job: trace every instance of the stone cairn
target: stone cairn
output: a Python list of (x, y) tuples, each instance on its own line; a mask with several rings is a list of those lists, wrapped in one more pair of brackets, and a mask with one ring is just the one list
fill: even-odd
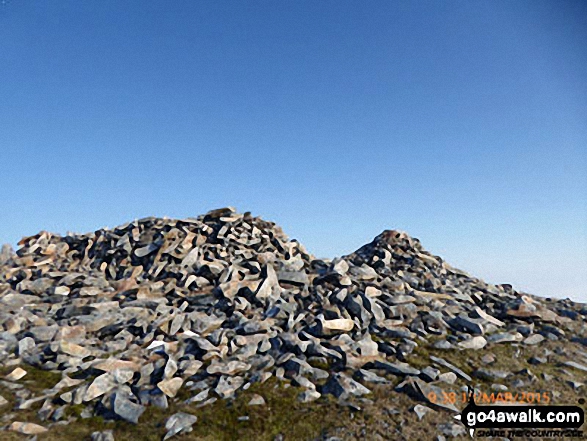
[[(584, 334), (587, 307), (567, 300), (549, 301), (516, 291), (509, 285), (491, 285), (453, 267), (423, 249), (419, 241), (399, 231), (386, 231), (352, 254), (331, 260), (316, 259), (298, 242), (290, 239), (273, 223), (227, 208), (189, 219), (146, 218), (111, 229), (102, 229), (90, 234), (61, 236), (45, 232), (20, 240), (17, 252), (5, 245), (0, 255), (0, 366), (28, 365), (61, 374), (61, 380), (37, 396), (16, 384), (27, 372), (19, 366), (1, 381), (19, 396), (15, 411), (43, 402), (38, 415), (50, 424), (62, 419), (68, 406), (82, 405), (85, 416), (98, 415), (138, 423), (147, 405), (166, 408), (182, 388), (188, 402), (204, 406), (219, 399), (229, 399), (255, 382), (264, 382), (273, 376), (300, 386), (299, 400), (309, 402), (329, 393), (342, 400), (371, 392), (364, 384), (388, 381), (381, 375), (391, 374), (405, 378), (398, 389), (425, 399), (443, 377), (458, 376), (470, 380), (469, 375), (439, 357), (430, 357), (434, 364), (421, 370), (406, 362), (407, 355), (433, 338), (433, 347), (457, 350), (477, 350), (489, 345), (515, 342), (527, 345), (539, 345), (543, 340), (565, 338), (564, 328), (578, 325)], [(167, 420), (168, 437), (190, 430), (197, 417), (180, 412)], [(8, 429), (31, 434), (48, 430), (32, 423), (13, 422)], [(585, 345), (584, 336), (576, 339)]]

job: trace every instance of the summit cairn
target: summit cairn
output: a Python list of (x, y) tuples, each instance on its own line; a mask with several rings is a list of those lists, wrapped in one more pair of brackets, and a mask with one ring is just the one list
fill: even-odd
[[(83, 408), (82, 415), (139, 423), (150, 406), (166, 409), (173, 403), (191, 408), (167, 417), (165, 439), (197, 429), (199, 422), (197, 410), (218, 400), (233, 400), (251, 386), (275, 378), (279, 384), (296, 386), (300, 403), (310, 403), (332, 394), (342, 406), (360, 407), (359, 403), (370, 403), (373, 388), (389, 387), (389, 393), (413, 398), (419, 421), (441, 412), (458, 412), (459, 403), (434, 400), (452, 387), (488, 380), (495, 391), (512, 384), (528, 389), (539, 378), (530, 371), (522, 373), (493, 368), (500, 346), (542, 352), (527, 363), (529, 368), (550, 364), (560, 370), (560, 380), (581, 388), (587, 364), (586, 335), (587, 307), (567, 300), (550, 300), (515, 291), (510, 285), (492, 285), (455, 268), (425, 250), (418, 240), (402, 232), (387, 230), (352, 254), (329, 260), (316, 259), (298, 241), (290, 240), (276, 224), (224, 207), (198, 217), (179, 220), (147, 217), (112, 229), (62, 236), (46, 232), (22, 239), (16, 252), (6, 245), (0, 253), (0, 368), (4, 371), (0, 394), (11, 394), (12, 417), (0, 420), (0, 429), (35, 435), (72, 421), (67, 418), (69, 407)], [(27, 371), (33, 369), (56, 374), (55, 382), (42, 390), (27, 387)], [(34, 405), (38, 408), (36, 424), (19, 422), (18, 414)], [(249, 394), (255, 409), (266, 405), (263, 395)], [(473, 362), (457, 364), (449, 354), (470, 357)], [(95, 439), (109, 439), (113, 434), (95, 433)], [(565, 350), (556, 352), (546, 345), (554, 343)]]

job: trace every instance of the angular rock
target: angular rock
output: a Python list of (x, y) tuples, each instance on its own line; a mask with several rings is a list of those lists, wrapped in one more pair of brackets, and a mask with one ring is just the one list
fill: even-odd
[(140, 417), (146, 409), (145, 407), (139, 404), (135, 403), (131, 401), (122, 393), (117, 393), (114, 395), (113, 410), (118, 416), (126, 421), (137, 424)]
[(196, 423), (198, 418), (194, 415), (189, 414), (182, 412), (178, 412), (167, 419), (165, 425), (167, 432), (163, 439), (166, 440), (178, 434), (188, 433), (192, 431), (192, 426)]
[(45, 433), (49, 430), (44, 427), (33, 423), (25, 422), (21, 422), (15, 421), (9, 426), (8, 430), (26, 435), (36, 435)]
[(335, 373), (324, 386), (322, 390), (322, 394), (331, 394), (338, 398), (341, 397), (347, 397), (351, 395), (359, 396), (362, 395), (369, 394), (370, 390), (346, 375), (341, 373)]

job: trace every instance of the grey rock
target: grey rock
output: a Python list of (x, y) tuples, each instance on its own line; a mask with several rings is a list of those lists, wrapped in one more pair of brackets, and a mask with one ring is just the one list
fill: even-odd
[(416, 414), (420, 422), (426, 414), (430, 412), (433, 412), (433, 410), (426, 406), (420, 404), (416, 404), (412, 409)]
[(18, 352), (21, 357), (24, 353), (25, 354), (34, 350), (36, 346), (36, 344), (33, 338), (29, 337), (25, 337), (19, 341), (18, 344)]
[(584, 372), (587, 372), (587, 366), (581, 364), (574, 361), (566, 361), (562, 364), (565, 366), (570, 367), (575, 369), (580, 370)]
[(362, 380), (366, 382), (369, 382), (383, 384), (387, 384), (391, 383), (390, 381), (385, 378), (378, 375), (368, 370), (364, 369), (359, 369), (356, 375)]
[(107, 430), (103, 431), (97, 431), (92, 433), (91, 436), (91, 441), (115, 441), (114, 435), (112, 430)]
[(499, 370), (481, 368), (474, 371), (473, 375), (478, 378), (486, 380), (493, 380), (504, 379), (513, 374), (510, 372)]
[(459, 343), (458, 342), (458, 346), (464, 349), (478, 350), (483, 348), (487, 345), (487, 340), (482, 336), (475, 336), (470, 338)]
[(527, 345), (535, 345), (540, 343), (545, 340), (544, 336), (543, 336), (539, 334), (532, 334), (523, 340), (523, 343)]
[(309, 285), (309, 280), (308, 275), (303, 271), (279, 271), (277, 274), (279, 282), (300, 286)]
[(253, 394), (253, 395), (249, 401), (248, 400), (248, 405), (251, 406), (263, 406), (266, 404), (265, 400), (262, 396), (257, 394)]
[(321, 393), (327, 394), (331, 394), (338, 398), (341, 397), (347, 397), (351, 395), (359, 396), (362, 395), (369, 394), (370, 390), (346, 375), (342, 373), (335, 373), (324, 386)]
[(439, 431), (444, 435), (450, 437), (455, 437), (462, 436), (466, 434), (466, 430), (464, 426), (459, 424), (448, 422), (450, 423), (444, 423), (437, 426)]
[(460, 369), (443, 359), (439, 357), (434, 356), (430, 356), (431, 360), (439, 365), (447, 368), (454, 372), (454, 373), (468, 382), (472, 382), (472, 378), (467, 374)]
[(221, 377), (214, 391), (222, 398), (228, 398), (234, 396), (235, 392), (243, 385), (245, 381), (242, 377), (236, 376), (221, 376)]
[(320, 398), (321, 394), (315, 390), (314, 390), (309, 389), (302, 392), (298, 395), (298, 400), (303, 403), (308, 403), (316, 400)]
[(375, 368), (384, 370), (395, 375), (401, 376), (410, 375), (416, 376), (420, 374), (420, 370), (414, 368), (407, 363), (401, 362), (391, 362), (377, 361), (373, 364)]
[(459, 328), (463, 328), (468, 331), (474, 334), (483, 334), (484, 332), (483, 323), (483, 319), (475, 319), (468, 317), (465, 315), (460, 315), (455, 318), (453, 322), (455, 327)]
[(437, 380), (440, 374), (439, 370), (431, 366), (428, 366), (421, 370), (420, 376), (423, 380), (428, 382), (432, 382)]
[(120, 393), (115, 393), (114, 396), (113, 406), (113, 410), (118, 416), (127, 421), (138, 425), (138, 420), (145, 410), (145, 407), (139, 404), (137, 404), (129, 400), (124, 394)]
[(523, 335), (517, 332), (515, 333), (501, 333), (493, 334), (487, 337), (488, 341), (492, 343), (499, 343), (518, 342), (523, 339)]
[(163, 439), (166, 440), (178, 434), (188, 433), (192, 430), (192, 426), (197, 422), (197, 416), (189, 414), (182, 412), (178, 412), (167, 419), (165, 425), (167, 432)]
[(453, 345), (449, 342), (446, 340), (438, 340), (440, 341), (436, 341), (432, 346), (437, 349), (442, 349), (446, 350), (453, 349)]

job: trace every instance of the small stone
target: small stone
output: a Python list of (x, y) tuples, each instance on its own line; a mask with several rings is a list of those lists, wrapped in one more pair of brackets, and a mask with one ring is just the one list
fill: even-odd
[(158, 383), (157, 386), (164, 394), (171, 398), (175, 397), (175, 396), (183, 384), (183, 380), (179, 377), (175, 377), (167, 380), (164, 380)]
[(9, 381), (17, 381), (21, 379), (25, 376), (27, 375), (27, 371), (19, 367), (16, 367), (12, 372), (5, 376), (5, 379)]
[(523, 340), (523, 343), (527, 345), (535, 345), (540, 343), (545, 340), (545, 337), (540, 334), (532, 334)]
[(178, 412), (167, 419), (165, 426), (167, 432), (163, 439), (164, 441), (178, 434), (188, 433), (192, 431), (192, 426), (196, 423), (198, 418), (196, 416), (182, 412)]
[(457, 375), (453, 372), (445, 372), (447, 373), (443, 373), (438, 376), (438, 381), (440, 381), (449, 384), (453, 384), (455, 383), (457, 379)]
[(345, 396), (353, 395), (358, 396), (370, 393), (370, 390), (346, 375), (342, 373), (335, 373), (323, 387), (323, 393), (327, 394), (331, 394), (338, 398), (342, 396), (347, 397)]
[(393, 362), (376, 361), (373, 366), (377, 369), (382, 369), (395, 375), (419, 375), (421, 370), (414, 368), (407, 363), (401, 362)]
[(342, 319), (324, 320), (318, 321), (319, 325), (318, 333), (321, 335), (329, 335), (335, 333), (344, 332), (348, 332), (352, 330), (354, 326), (353, 320), (340, 318)]
[(308, 403), (316, 400), (320, 398), (321, 394), (315, 390), (305, 390), (305, 391), (299, 394), (298, 396), (298, 400), (303, 403)]
[(451, 437), (457, 437), (466, 434), (466, 430), (464, 426), (454, 423), (445, 423), (437, 426), (439, 431), (441, 431), (443, 435)]
[(9, 402), (4, 397), (0, 395), (0, 407), (7, 405)]
[(583, 386), (584, 386), (584, 383), (573, 380), (568, 380), (567, 383), (575, 390), (577, 390)]
[(208, 398), (210, 388), (207, 388), (197, 394), (193, 397), (187, 400), (186, 399), (186, 404), (197, 403), (203, 401)]
[(116, 385), (113, 378), (111, 374), (107, 373), (95, 378), (91, 385), (87, 389), (83, 397), (84, 402), (90, 401), (106, 393), (113, 389)]
[(493, 334), (487, 337), (487, 340), (492, 343), (501, 343), (518, 342), (523, 339), (523, 335), (518, 332), (513, 333), (501, 333)]
[(74, 357), (84, 358), (89, 356), (92, 352), (88, 349), (74, 343), (64, 340), (60, 341), (60, 350), (64, 353), (70, 355)]
[(97, 431), (92, 433), (91, 436), (91, 441), (115, 441), (114, 435), (112, 430), (107, 430), (103, 431)]
[(120, 384), (124, 384), (130, 382), (132, 379), (134, 375), (134, 371), (129, 369), (114, 369), (116, 370), (112, 371), (112, 375), (115, 381)]
[(533, 365), (538, 365), (546, 363), (548, 361), (546, 357), (533, 356), (528, 359), (528, 363), (532, 364)]
[(438, 340), (440, 341), (436, 341), (433, 345), (434, 348), (439, 349), (448, 350), (453, 348), (453, 345), (449, 342), (446, 340)]
[(116, 414), (123, 419), (132, 423), (137, 424), (140, 417), (143, 413), (145, 411), (145, 407), (139, 404), (134, 403), (127, 398), (121, 393), (116, 393), (114, 398), (113, 409)]
[(483, 379), (488, 380), (504, 379), (511, 375), (511, 372), (481, 368), (476, 370), (473, 374), (475, 377)]
[(563, 363), (566, 366), (576, 369), (586, 372), (587, 372), (587, 366), (581, 364), (573, 361), (567, 361)]
[(26, 353), (32, 351), (36, 346), (36, 344), (32, 337), (25, 337), (19, 341), (18, 344), (18, 352), (21, 356)]
[(229, 376), (222, 376), (219, 381), (214, 391), (222, 398), (228, 398), (233, 396), (236, 391), (243, 385), (245, 381), (242, 377), (236, 376), (231, 377)]
[(435, 381), (439, 376), (441, 371), (431, 366), (430, 366), (423, 368), (420, 374), (420, 379), (421, 377), (424, 381), (431, 382)]
[(488, 353), (490, 354), (485, 354), (481, 359), (481, 361), (482, 363), (487, 365), (495, 362), (496, 358), (494, 354)]
[(65, 286), (57, 286), (59, 287), (55, 287), (53, 292), (54, 292), (55, 295), (60, 295), (65, 296), (69, 295), (70, 291), (69, 287)]
[(428, 407), (423, 405), (417, 404), (412, 409), (416, 414), (420, 422), (424, 416), (429, 412), (433, 412), (433, 410)]
[(265, 400), (262, 396), (257, 394), (253, 394), (252, 398), (249, 400), (248, 405), (251, 406), (262, 406), (266, 404)]
[(430, 359), (434, 362), (441, 366), (445, 367), (449, 369), (462, 378), (468, 382), (472, 382), (472, 378), (467, 374), (460, 369), (443, 359), (439, 357), (434, 356), (430, 356)]
[(9, 426), (8, 430), (26, 435), (36, 435), (44, 433), (49, 430), (44, 427), (33, 423), (25, 422), (21, 422), (15, 421)]
[(476, 336), (466, 340), (459, 343), (458, 342), (458, 346), (464, 349), (478, 350), (483, 348), (487, 345), (487, 340), (482, 336)]
[(387, 384), (391, 383), (390, 381), (385, 378), (378, 375), (368, 370), (364, 369), (359, 369), (359, 370), (356, 375), (361, 379), (366, 382), (369, 382), (383, 384)]

